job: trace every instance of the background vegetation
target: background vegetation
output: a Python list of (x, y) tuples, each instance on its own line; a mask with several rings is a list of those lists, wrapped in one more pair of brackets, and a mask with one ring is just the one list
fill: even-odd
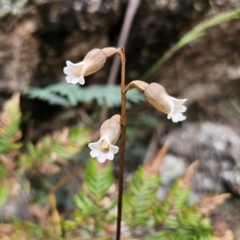
[[(109, 116), (119, 112), (120, 100), (118, 76), (110, 81), (111, 62), (97, 73), (86, 78), (87, 86), (82, 87), (66, 84), (62, 70), (66, 60), (80, 61), (89, 50), (97, 47), (116, 46), (123, 26), (130, 8), (139, 1), (78, 1), (74, 0), (44, 1), (40, 0), (16, 1), (0, 1), (0, 99), (1, 105), (0, 128), (0, 239), (113, 239), (115, 231), (118, 167), (118, 158), (105, 165), (98, 165), (96, 160), (90, 159), (86, 144), (97, 139), (99, 125)], [(142, 97), (137, 91), (128, 96), (128, 117), (124, 206), (122, 239), (225, 239), (240, 239), (239, 227), (239, 173), (240, 145), (239, 124), (240, 117), (239, 80), (240, 42), (239, 1), (231, 0), (158, 1), (154, 0), (142, 0), (132, 16), (131, 31), (126, 37), (127, 81), (141, 79), (162, 84), (170, 94), (180, 98), (188, 98), (187, 120), (181, 124), (173, 124), (166, 119), (165, 115), (156, 112), (143, 101)]]

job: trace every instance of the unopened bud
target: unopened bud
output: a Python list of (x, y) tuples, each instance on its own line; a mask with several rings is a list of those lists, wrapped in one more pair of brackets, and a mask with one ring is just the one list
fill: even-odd
[(167, 114), (170, 112), (173, 107), (173, 103), (170, 101), (169, 96), (166, 92), (164, 88), (160, 85), (156, 83), (150, 83), (144, 92), (145, 97), (148, 103), (150, 104), (159, 111), (160, 111)]
[(135, 80), (133, 81), (132, 81), (126, 86), (125, 91), (127, 91), (131, 89), (136, 88), (142, 92), (144, 92), (148, 86), (149, 84), (143, 81), (139, 80)]
[(102, 50), (106, 55), (107, 58), (110, 57), (115, 54), (119, 52), (119, 49), (112, 47), (106, 47), (108, 48), (103, 48)]
[(92, 74), (96, 72), (103, 67), (106, 61), (106, 54), (100, 49), (94, 49), (89, 52), (88, 53), (83, 60), (86, 64), (86, 73), (85, 71), (84, 76), (87, 76)]

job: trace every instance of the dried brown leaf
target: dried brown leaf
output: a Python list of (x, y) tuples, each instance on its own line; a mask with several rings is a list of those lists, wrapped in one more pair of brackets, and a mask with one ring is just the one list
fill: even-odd
[(49, 211), (47, 207), (42, 206), (38, 204), (33, 204), (27, 209), (29, 209), (29, 213), (32, 214), (30, 215), (37, 219), (41, 221), (44, 221), (46, 219), (48, 212)]
[(60, 167), (58, 165), (54, 164), (53, 164), (42, 162), (39, 166), (38, 168), (39, 172), (45, 175), (52, 175), (58, 173), (60, 171)]
[(104, 229), (107, 233), (111, 234), (115, 234), (116, 232), (116, 224), (110, 224), (106, 223), (105, 225), (104, 223)]
[(145, 174), (147, 177), (151, 177), (157, 175), (159, 173), (159, 169), (168, 150), (170, 143), (171, 142), (166, 141), (163, 146), (154, 157), (151, 161), (147, 163), (143, 166), (143, 170)]
[(189, 165), (186, 171), (182, 177), (180, 179), (180, 184), (181, 188), (185, 189), (189, 189), (191, 186), (191, 182), (194, 174), (196, 170), (200, 163), (200, 161), (199, 160), (195, 160), (191, 165)]
[(15, 169), (16, 165), (10, 158), (2, 154), (0, 154), (0, 162), (9, 170), (7, 171), (11, 171), (11, 172)]
[(12, 233), (14, 228), (13, 225), (9, 224), (0, 224), (0, 237), (2, 237), (4, 235), (11, 235), (11, 233)]
[(207, 215), (211, 213), (213, 211), (220, 205), (225, 202), (225, 201), (231, 197), (231, 194), (225, 193), (227, 194), (216, 195), (212, 194), (206, 195), (199, 199), (199, 200), (195, 205), (198, 211), (202, 213), (203, 214)]
[(217, 228), (215, 229), (214, 230), (214, 234), (213, 232), (214, 240), (234, 240), (236, 239), (232, 231), (228, 229), (224, 228)]

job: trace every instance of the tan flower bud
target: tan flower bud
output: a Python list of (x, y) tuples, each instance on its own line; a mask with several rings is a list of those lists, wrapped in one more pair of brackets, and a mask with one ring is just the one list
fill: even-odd
[(131, 81), (127, 86), (125, 89), (125, 91), (127, 91), (131, 89), (136, 88), (142, 92), (144, 92), (148, 86), (149, 84), (143, 81), (139, 80), (133, 80), (135, 81)]
[(121, 126), (119, 121), (120, 119), (120, 115), (114, 115), (113, 117), (107, 120), (101, 125), (100, 132), (100, 138), (107, 136), (108, 140), (111, 144), (115, 144), (117, 141), (120, 135), (121, 131)]
[(156, 83), (152, 83), (145, 89), (144, 94), (146, 99), (148, 103), (150, 103), (153, 107), (162, 112), (168, 114), (171, 110), (173, 104), (170, 100), (169, 102), (169, 96), (166, 92), (164, 88), (160, 85)]
[(103, 67), (106, 61), (106, 54), (100, 49), (96, 49), (98, 48), (94, 49), (89, 52), (88, 53), (83, 60), (83, 62), (86, 62), (86, 73), (85, 71), (84, 76), (87, 76), (92, 74), (96, 72)]
[(108, 48), (103, 48), (102, 50), (106, 55), (107, 58), (110, 57), (115, 54), (119, 52), (119, 49), (112, 47), (106, 47)]
[(121, 121), (121, 115), (117, 114), (113, 115), (110, 119), (113, 119), (120, 123)]

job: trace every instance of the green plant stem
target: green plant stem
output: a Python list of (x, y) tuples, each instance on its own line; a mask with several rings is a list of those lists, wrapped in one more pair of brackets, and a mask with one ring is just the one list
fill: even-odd
[(125, 81), (125, 63), (126, 61), (124, 48), (119, 48), (119, 53), (118, 51), (121, 61), (121, 136), (120, 151), (119, 172), (119, 177), (118, 198), (118, 208), (117, 221), (117, 225), (116, 240), (120, 240), (121, 232), (121, 227), (122, 207), (123, 186), (124, 173), (124, 169), (125, 151), (126, 131), (126, 102)]
[(221, 24), (223, 22), (231, 20), (240, 16), (240, 8), (235, 9), (235, 10), (221, 14), (220, 14), (200, 23), (192, 29), (186, 34), (174, 45), (158, 60), (140, 77), (140, 79), (145, 80), (151, 76), (153, 74), (169, 59), (181, 48), (191, 42), (205, 34), (205, 30), (206, 30), (211, 27)]

